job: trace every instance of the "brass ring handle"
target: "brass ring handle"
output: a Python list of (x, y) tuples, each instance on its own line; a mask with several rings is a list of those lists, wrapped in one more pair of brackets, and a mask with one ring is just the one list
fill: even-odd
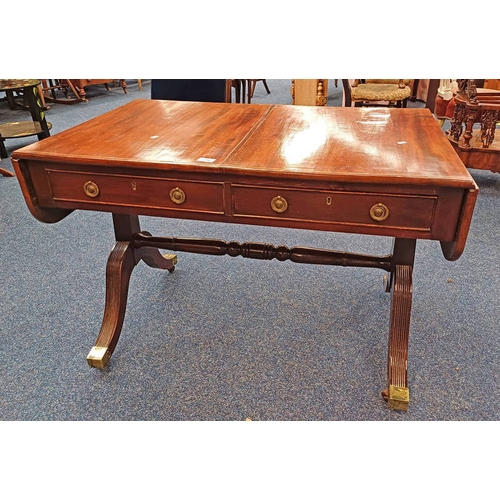
[(288, 207), (288, 203), (286, 199), (280, 196), (276, 196), (278, 197), (274, 197), (271, 201), (271, 206), (272, 210), (278, 213), (282, 213), (286, 211)]
[(381, 203), (379, 203), (371, 207), (370, 212), (370, 216), (373, 220), (378, 221), (382, 221), (386, 219), (389, 215), (389, 210), (387, 206)]
[(172, 202), (179, 205), (185, 202), (186, 198), (185, 192), (181, 189), (177, 187), (173, 188), (170, 192), (170, 198)]
[(84, 184), (84, 193), (88, 196), (92, 198), (94, 198), (98, 196), (100, 191), (98, 185), (91, 181), (89, 181)]

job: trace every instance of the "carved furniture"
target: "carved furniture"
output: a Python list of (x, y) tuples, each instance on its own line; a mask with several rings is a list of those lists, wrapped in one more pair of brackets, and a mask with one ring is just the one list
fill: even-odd
[[(439, 240), (444, 257), (450, 261), (459, 258), (464, 249), (478, 188), (428, 109), (358, 108), (214, 103), (150, 100), (137, 100), (41, 142), (16, 150), (12, 159), (25, 200), (34, 217), (45, 223), (56, 223), (77, 209), (112, 213), (116, 242), (108, 261), (106, 275), (106, 302), (101, 330), (86, 360), (92, 367), (105, 368), (116, 346), (123, 326), (130, 275), (142, 259), (147, 265), (172, 271), (177, 260), (174, 254), (162, 256), (157, 249), (314, 264), (379, 268), (390, 275), (385, 286), (391, 297), (387, 374), (388, 384), (383, 393), (390, 409), (407, 410), (409, 399), (407, 368), (413, 268), (417, 239)], [(393, 249), (390, 255), (376, 256), (312, 248), (193, 238), (157, 237), (140, 230), (139, 215), (373, 235), (393, 238)]]
[[(63, 104), (72, 104), (80, 102), (88, 102), (80, 94), (79, 90), (77, 90), (71, 80), (65, 79), (45, 79), (41, 81), (42, 93), (44, 97), (45, 101)], [(62, 92), (63, 97), (59, 96)]]
[[(5, 139), (22, 138), (37, 135), (38, 139), (40, 140), (50, 136), (51, 123), (46, 121), (45, 114), (40, 98), (38, 88), (40, 84), (40, 80), (27, 80), (5, 79), (0, 81), (0, 91), (4, 91), (7, 93), (16, 92), (21, 95), (28, 106), (31, 116), (31, 120), (18, 122), (0, 123), (0, 158), (7, 158), (8, 154), (4, 143)], [(6, 176), (12, 176), (12, 173), (2, 169), (0, 173)]]
[[(116, 79), (69, 79), (71, 83), (76, 90), (81, 100), (85, 102), (87, 101), (86, 94), (86, 87), (94, 85), (104, 84), (106, 89), (109, 90), (109, 84), (115, 82)], [(126, 79), (119, 79), (120, 85), (123, 89), (124, 93), (128, 93), (127, 88)]]
[(328, 79), (292, 79), (291, 88), (292, 104), (296, 105), (319, 106), (326, 106), (328, 98)]
[(496, 140), (496, 131), (497, 125), (500, 121), (500, 90), (476, 88), (474, 80), (458, 80), (458, 92), (454, 98), (454, 110), (447, 136), (450, 142), (466, 167), (485, 170), (500, 173), (500, 140)]
[(345, 106), (350, 107), (354, 102), (354, 106), (385, 106), (406, 107), (408, 98), (410, 97), (412, 92), (411, 88), (412, 80), (398, 79), (372, 79), (362, 80), (356, 79), (351, 83), (348, 79), (343, 79), (344, 96)]

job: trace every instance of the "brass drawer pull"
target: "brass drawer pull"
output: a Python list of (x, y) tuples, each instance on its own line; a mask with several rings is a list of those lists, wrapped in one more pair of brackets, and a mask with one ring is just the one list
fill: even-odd
[(381, 203), (379, 203), (371, 207), (370, 212), (370, 216), (373, 220), (378, 221), (382, 221), (386, 219), (389, 215), (389, 210), (387, 206)]
[(186, 198), (185, 192), (181, 189), (177, 187), (170, 191), (170, 198), (172, 202), (179, 205), (185, 202)]
[(91, 181), (89, 181), (84, 184), (84, 191), (86, 195), (92, 198), (94, 198), (98, 196), (100, 191), (98, 185)]
[(286, 199), (281, 197), (282, 196), (276, 196), (278, 197), (274, 197), (271, 201), (271, 206), (272, 210), (278, 213), (282, 213), (286, 211), (288, 207), (288, 203)]

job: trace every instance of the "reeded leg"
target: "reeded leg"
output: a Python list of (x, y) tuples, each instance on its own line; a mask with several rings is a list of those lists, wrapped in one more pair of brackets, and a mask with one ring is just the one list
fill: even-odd
[(407, 369), (408, 359), (409, 331), (412, 299), (412, 282), (413, 264), (416, 244), (415, 240), (395, 239), (393, 258), (394, 262), (393, 267), (388, 285), (391, 292), (391, 310), (388, 355), (388, 387), (382, 394), (387, 401), (389, 409), (407, 411), (409, 403), (409, 395)]
[(154, 268), (165, 269), (172, 273), (177, 260), (176, 256), (171, 254), (164, 256), (155, 248), (133, 248), (133, 234), (140, 232), (138, 216), (133, 216), (113, 214), (115, 233), (117, 241), (108, 259), (106, 270), (106, 289), (105, 310), (100, 332), (94, 345), (87, 356), (87, 362), (92, 367), (103, 369), (108, 362), (115, 348), (120, 336), (125, 315), (130, 277), (134, 268), (141, 259), (148, 265)]
[(405, 265), (397, 265), (396, 268), (392, 290), (392, 299), (388, 356), (388, 391), (383, 395), (387, 400), (389, 409), (404, 410), (408, 410), (409, 398), (408, 379), (407, 374), (408, 352), (410, 319), (412, 296), (412, 267)]

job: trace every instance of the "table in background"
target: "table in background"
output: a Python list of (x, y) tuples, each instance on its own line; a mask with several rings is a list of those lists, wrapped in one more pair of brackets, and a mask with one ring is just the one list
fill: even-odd
[[(0, 123), (0, 158), (7, 158), (8, 154), (4, 142), (5, 139), (19, 138), (37, 135), (38, 139), (40, 140), (50, 136), (49, 129), (53, 126), (46, 121), (45, 114), (38, 92), (38, 87), (41, 83), (40, 80), (23, 80), (5, 79), (0, 81), (0, 91), (4, 91), (12, 99), (15, 92), (20, 94), (26, 102), (30, 111), (32, 120), (16, 122)], [(2, 169), (0, 174), (12, 176), (12, 173)]]
[[(439, 240), (445, 259), (457, 260), (464, 250), (478, 188), (428, 109), (354, 108), (272, 105), (137, 100), (39, 143), (15, 151), (12, 160), (27, 204), (36, 219), (53, 224), (76, 210), (111, 212), (117, 241), (109, 257), (106, 272), (106, 302), (100, 334), (86, 359), (91, 366), (104, 369), (116, 347), (124, 321), (130, 276), (136, 264), (142, 260), (149, 266), (173, 271), (176, 255), (163, 256), (158, 249), (302, 263), (379, 268), (389, 273), (386, 290), (391, 293), (388, 359), (388, 385), (383, 394), (391, 409), (407, 410), (409, 399), (407, 368), (413, 266), (417, 239)], [(391, 255), (375, 256), (311, 248), (193, 238), (162, 238), (140, 231), (139, 215), (350, 233), (393, 237), (393, 250)]]

